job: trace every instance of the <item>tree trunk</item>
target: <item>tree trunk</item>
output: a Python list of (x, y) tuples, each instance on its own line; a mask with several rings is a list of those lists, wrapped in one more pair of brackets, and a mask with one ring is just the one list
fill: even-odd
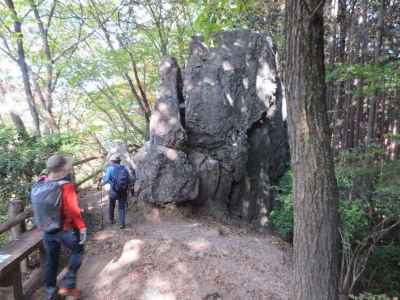
[[(11, 199), (13, 200), (9, 200), (8, 214), (9, 220), (13, 220), (16, 216), (24, 211), (24, 206), (23, 201), (15, 199)], [(18, 240), (19, 238), (26, 230), (25, 220), (23, 220), (19, 225), (12, 227), (10, 231), (11, 235), (10, 236), (10, 240), (13, 241)], [(20, 269), (22, 273), (26, 273), (28, 268), (27, 267), (27, 260), (23, 260), (20, 264)]]
[(294, 287), (291, 299), (306, 300), (338, 300), (338, 267), (339, 263), (338, 254), (338, 196), (330, 140), (330, 133), (327, 120), (324, 54), (323, 7), (321, 0), (287, 0), (288, 25), (287, 48), (287, 68), (286, 72), (288, 103), (288, 123), (294, 181)]
[[(54, 84), (54, 61), (52, 52), (49, 41), (49, 37), (48, 33), (50, 24), (55, 11), (55, 8), (57, 4), (57, 0), (53, 1), (52, 6), (47, 21), (47, 25), (45, 25), (39, 13), (39, 9), (37, 4), (32, 0), (29, 1), (29, 2), (32, 9), (39, 29), (39, 33), (42, 41), (42, 49), (46, 57), (46, 70), (47, 76), (45, 86), (45, 91), (44, 95), (46, 96), (45, 100), (43, 104), (43, 108), (47, 115), (48, 126), (52, 132), (60, 129), (56, 121), (53, 111), (53, 91), (55, 87)], [(41, 89), (38, 83), (37, 88)], [(44, 94), (41, 92), (42, 96)]]
[[(332, 145), (333, 147), (342, 148), (343, 146), (343, 135), (342, 133), (344, 117), (343, 106), (345, 102), (345, 82), (339, 82), (335, 88), (334, 96), (335, 100), (334, 112), (332, 126), (333, 130)], [(340, 64), (345, 62), (345, 55), (347, 31), (346, 5), (345, 5), (344, 1), (338, 0), (338, 10), (337, 21), (339, 28), (339, 32), (338, 41), (334, 43), (337, 44), (337, 49), (336, 53), (338, 57), (336, 59), (336, 63)]]
[[(368, 51), (369, 31), (367, 19), (368, 17), (368, 0), (363, 0), (360, 5), (360, 13), (361, 17), (358, 24), (359, 28), (360, 49), (359, 53), (360, 57), (360, 62), (365, 66), (369, 63), (368, 58)], [(368, 108), (368, 96), (361, 92), (361, 96), (357, 99), (358, 105), (357, 103), (356, 126), (356, 135), (357, 145), (365, 145), (365, 134), (363, 128), (365, 127), (363, 122), (364, 110), (364, 103), (366, 103)], [(366, 83), (364, 78), (360, 78), (359, 84), (362, 88)]]
[(16, 128), (17, 132), (22, 139), (28, 138), (29, 136), (29, 135), (26, 129), (25, 125), (23, 121), (19, 115), (13, 112), (10, 112), (10, 116), (15, 128)]
[[(371, 97), (369, 102), (368, 109), (368, 122), (367, 141), (367, 145), (371, 144), (376, 142), (377, 115), (377, 103), (381, 93), (378, 91), (376, 91), (374, 96)], [(382, 52), (383, 43), (384, 27), (385, 4), (385, 0), (381, 0), (378, 15), (378, 20), (376, 37), (375, 60), (375, 64), (380, 64), (380, 59)]]
[[(393, 118), (392, 133), (395, 137), (399, 135), (400, 133), (400, 109), (398, 106), (394, 106), (396, 107), (393, 107), (394, 112), (393, 113), (394, 117)], [(398, 159), (400, 156), (400, 150), (399, 143), (395, 138), (391, 140), (390, 149), (390, 159), (393, 160)], [(394, 94), (395, 98), (395, 100), (398, 94), (397, 89)]]
[(32, 91), (27, 64), (26, 64), (24, 47), (23, 45), (22, 24), (18, 15), (15, 9), (14, 4), (12, 0), (5, 0), (7, 6), (10, 11), (14, 17), (14, 31), (17, 38), (16, 40), (17, 46), (18, 60), (18, 64), (22, 74), (23, 81), (26, 98), (30, 111), (34, 123), (35, 131), (36, 129), (36, 134), (40, 136), (40, 121), (38, 112), (35, 103)]
[(346, 91), (344, 96), (343, 113), (344, 124), (343, 127), (343, 137), (341, 142), (342, 148), (346, 149), (349, 148), (349, 130), (351, 119), (350, 112), (351, 98), (352, 82), (351, 80), (348, 80), (345, 85), (345, 87)]
[(356, 114), (355, 127), (355, 145), (353, 146), (357, 147), (360, 145), (361, 135), (361, 127), (363, 111), (363, 106), (364, 98), (362, 97), (358, 97), (357, 102)]
[[(338, 23), (336, 22), (338, 19), (338, 14), (339, 10), (334, 8), (338, 5), (338, 0), (332, 0), (328, 9), (331, 13), (330, 14), (329, 22), (330, 26), (330, 31), (329, 35), (333, 37), (328, 48), (329, 48), (329, 58), (327, 63), (334, 73), (336, 66), (335, 64), (337, 56), (336, 51), (337, 53), (337, 40), (336, 38), (338, 34)], [(334, 84), (330, 84), (327, 88), (327, 99), (328, 119), (329, 125), (334, 129), (334, 119), (335, 113), (334, 115), (335, 105), (335, 92), (336, 88)]]
[(367, 143), (366, 141), (367, 146), (375, 142), (375, 128), (376, 104), (376, 98), (374, 97), (370, 97), (368, 103), (368, 117), (367, 136)]

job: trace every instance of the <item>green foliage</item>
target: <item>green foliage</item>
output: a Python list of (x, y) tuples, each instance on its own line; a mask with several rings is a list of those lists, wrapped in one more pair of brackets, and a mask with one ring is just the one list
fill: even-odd
[(279, 183), (279, 189), (280, 207), (272, 211), (270, 215), (270, 223), (272, 227), (278, 232), (286, 239), (290, 239), (293, 233), (293, 211), (292, 188), (292, 172), (290, 169), (282, 178)]
[(374, 295), (370, 293), (366, 293), (358, 296), (350, 296), (350, 299), (357, 300), (392, 300), (389, 297), (383, 294), (379, 295)]
[(338, 180), (338, 184), (343, 198), (353, 201), (358, 201), (365, 211), (373, 211), (372, 221), (383, 218), (396, 217), (400, 215), (400, 204), (398, 200), (400, 197), (400, 160), (392, 160), (386, 159), (384, 149), (376, 145), (372, 145), (365, 150), (359, 149), (353, 149), (341, 152), (336, 165), (336, 172)]
[(400, 244), (391, 244), (389, 245), (385, 245), (379, 246), (369, 260), (366, 273), (367, 277), (365, 281), (369, 282), (369, 290), (374, 293), (380, 293), (384, 290), (389, 296), (400, 296)]
[(56, 152), (60, 152), (68, 154), (76, 153), (80, 142), (78, 136), (74, 134), (56, 134), (44, 136), (42, 138), (32, 137), (26, 137), (22, 139), (13, 128), (2, 125), (0, 127), (0, 215), (4, 215), (9, 198), (17, 198), (25, 201), (28, 199), (29, 189), (34, 176), (39, 174), (45, 167), (45, 163), (48, 157)]
[(400, 78), (399, 74), (400, 68), (400, 64), (397, 60), (393, 61), (387, 60), (382, 63), (376, 64), (372, 63), (366, 64), (339, 64), (332, 68), (327, 68), (327, 73), (326, 77), (327, 81), (344, 81), (357, 79), (357, 82), (354, 87), (353, 92), (354, 95), (371, 95), (377, 92), (382, 92), (382, 93), (397, 89), (400, 87)]
[[(400, 219), (400, 160), (389, 160), (381, 147), (372, 144), (368, 149), (353, 149), (340, 152), (336, 164), (336, 173), (340, 196), (341, 233), (344, 235), (343, 240), (349, 243), (346, 247), (355, 247), (377, 228), (385, 220), (392, 224)], [(377, 245), (368, 262), (364, 275), (359, 283), (358, 288), (378, 294), (400, 295), (400, 242), (398, 237), (389, 232)], [(279, 185), (280, 191), (280, 206), (271, 212), (270, 223), (274, 229), (287, 239), (293, 234), (293, 209), (291, 185), (292, 175), (290, 170), (282, 179)], [(364, 294), (352, 299), (390, 299), (383, 295)]]
[[(46, 87), (54, 85), (51, 100), (53, 104), (53, 113), (61, 128), (68, 126), (69, 130), (78, 130), (86, 133), (84, 144), (93, 146), (92, 151), (103, 149), (106, 143), (116, 139), (136, 144), (142, 143), (143, 139), (134, 127), (142, 129), (146, 128), (144, 115), (132, 90), (132, 84), (140, 98), (138, 80), (143, 88), (151, 108), (156, 98), (159, 80), (159, 62), (165, 56), (175, 56), (183, 69), (187, 58), (189, 41), (193, 35), (203, 35), (207, 44), (212, 45), (215, 31), (246, 28), (277, 33), (273, 38), (283, 40), (283, 13), (281, 0), (269, 3), (253, 0), (231, 0), (209, 1), (187, 0), (177, 1), (151, 0), (141, 1), (95, 0), (86, 2), (58, 1), (54, 8), (51, 1), (35, 1), (43, 23), (47, 27), (48, 41), (52, 59), (47, 58), (38, 22), (31, 7), (31, 1), (15, 0), (17, 13), (21, 18), (26, 61), (31, 73), (32, 88), (47, 98)], [(0, 33), (9, 45), (12, 56), (16, 57), (16, 38), (11, 31), (14, 19), (4, 3), (0, 3)], [(0, 74), (0, 80), (17, 88), (18, 97), (11, 96), (13, 102), (15, 97), (24, 102), (23, 86), (19, 71)], [(45, 127), (49, 121), (46, 115), (47, 106), (36, 91), (34, 96), (38, 111), (41, 113), (41, 126)], [(0, 59), (0, 63), (18, 68), (16, 62), (3, 55)], [(127, 116), (121, 117), (118, 109), (125, 111)], [(127, 82), (126, 73), (133, 81)], [(134, 67), (136, 66), (138, 81), (135, 76)], [(46, 72), (53, 70), (51, 77)], [(54, 12), (51, 22), (48, 18)]]
[[(270, 217), (270, 223), (273, 228), (282, 235), (285, 239), (289, 239), (293, 232), (293, 211), (292, 188), (292, 171), (288, 171), (279, 183), (279, 188), (280, 206), (272, 211)], [(350, 202), (346, 201), (340, 201), (340, 212), (342, 219), (344, 229), (343, 231), (350, 239), (357, 238), (361, 238), (363, 232), (368, 229), (368, 219), (365, 212), (362, 207), (359, 201)], [(340, 183), (344, 179), (338, 180)]]
[[(372, 145), (365, 149), (352, 149), (340, 152), (336, 165), (336, 171), (341, 198), (340, 206), (343, 240), (350, 244), (345, 247), (357, 247), (361, 241), (365, 243), (377, 243), (370, 244), (372, 253), (367, 262), (365, 271), (358, 284), (359, 289), (369, 291), (377, 294), (384, 293), (390, 295), (398, 295), (399, 291), (398, 279), (400, 273), (398, 264), (400, 252), (400, 242), (390, 231), (379, 240), (372, 241), (371, 234), (398, 222), (400, 217), (400, 160), (391, 160), (387, 158), (384, 149), (376, 145)], [(382, 296), (374, 296), (368, 295), (369, 298), (354, 298), (357, 299), (387, 299)]]
[(368, 230), (369, 223), (368, 222), (368, 217), (366, 213), (363, 209), (359, 201), (340, 201), (340, 212), (342, 224), (342, 231), (344, 235), (346, 235), (347, 240), (351, 241), (360, 240), (363, 236)]
[(221, 1), (206, 1), (200, 5), (198, 5), (199, 12), (193, 23), (194, 31), (200, 33), (204, 36), (205, 41), (209, 41), (213, 34), (218, 31), (244, 27), (248, 27), (249, 16), (252, 15), (252, 9), (255, 5), (257, 1), (251, 0), (252, 1), (223, 0)]

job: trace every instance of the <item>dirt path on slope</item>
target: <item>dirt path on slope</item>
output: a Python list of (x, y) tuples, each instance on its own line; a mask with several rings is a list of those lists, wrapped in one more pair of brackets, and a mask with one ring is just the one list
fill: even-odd
[[(86, 256), (79, 275), (79, 285), (83, 293), (82, 299), (111, 300), (189, 300), (246, 299), (284, 300), (289, 299), (291, 265), (289, 247), (277, 237), (255, 233), (239, 227), (223, 225), (206, 218), (187, 217), (176, 211), (142, 206), (139, 210), (135, 208), (130, 210), (127, 217), (128, 227), (122, 231), (117, 226), (106, 225), (106, 229), (95, 232), (87, 244)], [(96, 206), (98, 195), (91, 194), (88, 204)]]

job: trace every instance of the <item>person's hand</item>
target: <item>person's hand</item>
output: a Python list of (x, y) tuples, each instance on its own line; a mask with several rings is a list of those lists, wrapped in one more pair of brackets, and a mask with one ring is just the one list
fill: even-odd
[(79, 243), (80, 245), (84, 245), (87, 239), (87, 228), (84, 228), (80, 230), (79, 233), (80, 233), (79, 236)]

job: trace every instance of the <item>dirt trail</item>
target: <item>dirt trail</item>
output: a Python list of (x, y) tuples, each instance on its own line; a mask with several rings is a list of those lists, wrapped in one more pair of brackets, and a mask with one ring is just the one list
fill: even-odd
[[(94, 233), (87, 245), (87, 254), (79, 275), (79, 285), (83, 292), (83, 299), (110, 300), (130, 299), (147, 300), (172, 300), (263, 299), (289, 299), (291, 262), (287, 245), (275, 236), (254, 233), (236, 226), (222, 225), (206, 218), (187, 217), (175, 210), (141, 207), (140, 214), (137, 209), (131, 209), (128, 215), (129, 224), (125, 230), (121, 230), (116, 226), (107, 225), (105, 229)], [(99, 195), (90, 197), (92, 201), (95, 206)]]

